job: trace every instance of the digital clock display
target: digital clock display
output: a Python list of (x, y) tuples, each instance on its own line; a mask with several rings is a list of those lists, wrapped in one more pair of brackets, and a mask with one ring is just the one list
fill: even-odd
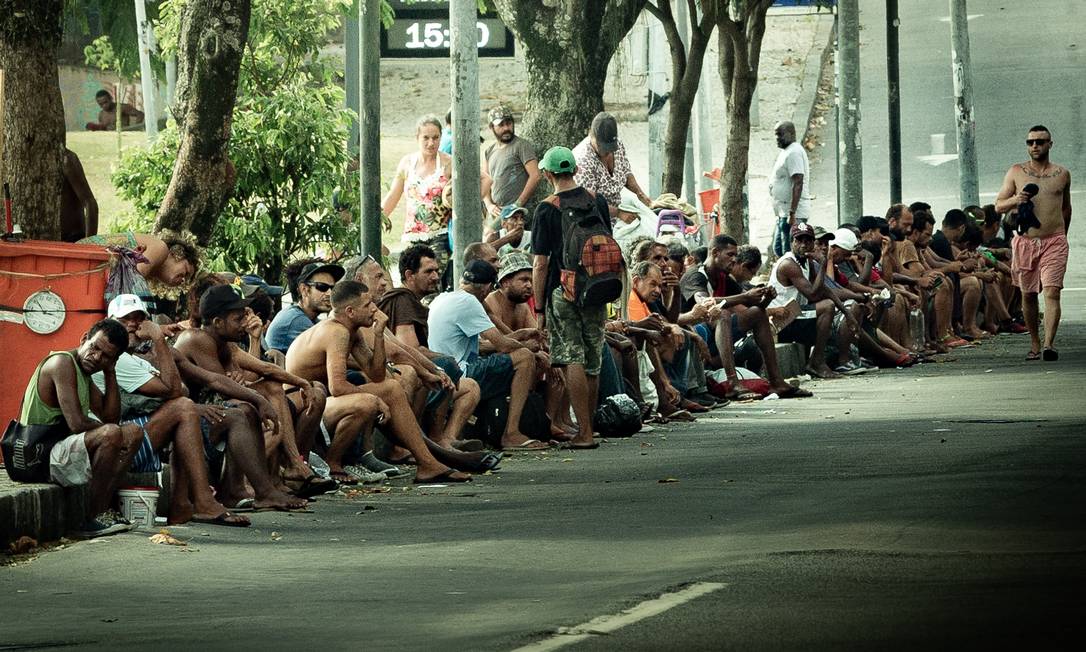
[[(387, 29), (382, 28), (381, 41), (381, 56), (388, 58), (439, 57), (449, 57), (451, 43), (451, 33), (447, 11), (437, 10), (402, 10), (396, 12), (396, 17)], [(498, 17), (480, 16), (476, 24), (478, 51), (481, 57), (509, 57), (514, 55), (514, 38)]]

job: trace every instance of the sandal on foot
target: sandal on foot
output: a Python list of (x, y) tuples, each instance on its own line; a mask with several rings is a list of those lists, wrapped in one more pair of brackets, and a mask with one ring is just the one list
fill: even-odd
[(228, 527), (249, 527), (251, 523), (248, 518), (236, 515), (226, 511), (214, 517), (199, 516), (194, 515), (191, 520), (192, 523), (196, 523), (214, 525), (218, 525)]
[(414, 484), (432, 484), (449, 482), (450, 483), (456, 483), (471, 482), (472, 478), (469, 474), (461, 478), (453, 477), (453, 475), (459, 472), (449, 467), (447, 470), (430, 479), (420, 479), (416, 476), (413, 481)]
[(503, 452), (529, 452), (544, 451), (549, 449), (551, 445), (536, 439), (529, 439), (518, 446), (505, 447), (501, 448)]
[(1057, 361), (1059, 357), (1058, 351), (1052, 348), (1045, 348), (1042, 352), (1042, 359), (1045, 361)]
[(1030, 351), (1026, 354), (1025, 359), (1027, 361), (1036, 361), (1041, 359), (1041, 353), (1036, 351)]

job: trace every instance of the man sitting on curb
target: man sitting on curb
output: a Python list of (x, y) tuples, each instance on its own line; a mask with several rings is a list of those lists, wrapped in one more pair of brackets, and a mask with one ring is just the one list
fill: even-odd
[[(119, 426), (120, 398), (115, 369), (117, 360), (128, 344), (128, 333), (117, 320), (107, 319), (95, 323), (82, 338), (80, 346), (73, 350), (51, 353), (41, 362), (29, 381), (24, 395), (19, 422), (25, 426), (58, 424), (63, 421), (72, 434), (56, 443), (49, 453), (50, 479), (63, 487), (89, 484), (88, 519), (72, 534), (79, 538), (92, 538), (129, 530), (131, 523), (109, 508), (117, 482), (128, 467), (139, 448), (143, 433), (136, 425)], [(91, 375), (102, 371), (105, 379), (105, 392), (100, 391), (91, 380)]]
[[(434, 457), (413, 415), (402, 387), (387, 375), (384, 343), (385, 317), (374, 320), (377, 309), (366, 286), (355, 281), (341, 281), (332, 289), (332, 316), (301, 335), (287, 352), (287, 368), (306, 378), (327, 381), (331, 393), (324, 416), (325, 424), (335, 435), (328, 459), (330, 466), (339, 461), (341, 455), (370, 421), (389, 424), (386, 432), (413, 455), (418, 466), (415, 482), (470, 482), (470, 476), (445, 466)], [(350, 383), (346, 376), (348, 358), (354, 358), (369, 382), (360, 386)], [(374, 344), (368, 346), (359, 329), (372, 330)]]
[[(782, 320), (787, 323), (778, 333), (778, 342), (799, 342), (810, 348), (806, 371), (820, 378), (838, 378), (842, 375), (829, 368), (826, 359), (826, 346), (833, 332), (835, 311), (840, 310), (853, 328), (849, 330), (841, 328), (837, 330), (837, 351), (848, 351), (854, 338), (849, 335), (860, 328), (851, 314), (846, 311), (841, 301), (826, 286), (825, 281), (831, 265), (817, 258), (813, 226), (800, 222), (791, 227), (792, 248), (779, 259), (770, 272), (770, 285), (777, 293), (768, 308), (771, 313), (776, 309), (790, 314)], [(805, 314), (801, 303), (811, 307)]]
[[(509, 408), (505, 431), (501, 439), (502, 450), (529, 451), (547, 449), (549, 444), (528, 437), (520, 432), (520, 420), (527, 397), (536, 376), (536, 356), (528, 345), (502, 334), (487, 315), (483, 304), (497, 277), (496, 268), (486, 261), (474, 260), (465, 269), (459, 290), (439, 295), (430, 306), (428, 323), (430, 344), (434, 351), (453, 357), (468, 378), (475, 380), (480, 388), (480, 401), (509, 396)], [(480, 336), (484, 337), (494, 353), (480, 357)]]
[[(208, 289), (200, 299), (201, 328), (186, 330), (178, 337), (177, 348), (188, 361), (206, 371), (220, 376), (248, 372), (259, 378), (251, 387), (275, 406), (275, 419), (264, 430), (271, 430), (272, 437), (266, 441), (269, 468), (277, 478), (280, 470), (296, 496), (306, 497), (334, 489), (334, 483), (324, 481), (310, 470), (301, 451), (309, 451), (324, 408), (326, 393), (324, 388), (287, 372), (278, 366), (259, 360), (238, 347), (237, 343), (248, 339), (245, 326), (249, 301), (241, 297), (241, 288), (230, 285), (217, 285)], [(222, 404), (225, 398), (205, 386), (197, 397), (197, 402)], [(283, 383), (301, 390), (291, 398), (284, 395)], [(295, 426), (293, 431), (282, 426), (288, 422)], [(280, 458), (280, 451), (287, 451)]]
[[(753, 398), (742, 393), (734, 356), (734, 345), (748, 333), (752, 333), (763, 359), (771, 390), (781, 398), (798, 398), (811, 396), (810, 392), (786, 382), (781, 373), (776, 353), (774, 336), (765, 308), (774, 297), (772, 288), (760, 288), (744, 291), (736, 274), (748, 281), (762, 264), (757, 248), (750, 250), (758, 259), (745, 260), (743, 266), (735, 261), (738, 250), (737, 243), (727, 235), (721, 234), (712, 239), (705, 265), (692, 269), (684, 275), (680, 283), (684, 301), (692, 311), (699, 305), (706, 306), (706, 323), (699, 328), (707, 341), (714, 341), (720, 356), (721, 364), (732, 387), (731, 399)], [(719, 316), (715, 321), (711, 318), (715, 308)], [(709, 338), (710, 325), (714, 331)]]
[[(133, 351), (145, 344), (150, 344), (149, 360), (126, 351), (120, 355), (115, 367), (116, 378), (121, 394), (121, 425), (134, 424), (141, 428), (143, 439), (132, 465), (133, 472), (156, 472), (161, 470), (157, 452), (172, 441), (171, 467), (172, 487), (170, 502), (169, 522), (174, 525), (190, 521), (227, 526), (249, 526), (249, 519), (232, 514), (216, 500), (210, 488), (201, 430), (201, 412), (217, 408), (210, 406), (196, 406), (186, 395), (186, 390), (162, 328), (150, 319), (145, 303), (135, 294), (123, 294), (115, 297), (108, 306), (107, 315), (123, 324), (128, 334), (128, 349)], [(103, 372), (98, 372), (91, 377), (99, 390), (105, 392), (106, 382)]]
[(296, 302), (276, 315), (269, 326), (266, 338), (269, 347), (285, 353), (295, 338), (316, 323), (319, 315), (332, 310), (329, 299), (331, 287), (344, 276), (344, 269), (338, 265), (318, 262), (307, 263), (292, 283), (291, 290)]

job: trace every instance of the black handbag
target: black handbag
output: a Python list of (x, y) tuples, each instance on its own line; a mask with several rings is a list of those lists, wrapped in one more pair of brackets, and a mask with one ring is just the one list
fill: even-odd
[(15, 420), (11, 420), (6, 429), (0, 442), (4, 465), (10, 478), (17, 482), (44, 483), (50, 480), (49, 458), (52, 447), (71, 434), (66, 424), (63, 420), (58, 423), (47, 425), (24, 425)]

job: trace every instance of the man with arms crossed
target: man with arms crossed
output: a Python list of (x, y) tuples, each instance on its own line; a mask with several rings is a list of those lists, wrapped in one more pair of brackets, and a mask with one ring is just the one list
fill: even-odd
[[(998, 212), (1020, 211), (1023, 204), (1032, 201), (1034, 214), (1040, 224), (1013, 238), (1012, 271), (1015, 283), (1022, 292), (1024, 317), (1031, 336), (1031, 347), (1026, 360), (1059, 360), (1054, 342), (1061, 315), (1060, 299), (1069, 251), (1067, 236), (1072, 214), (1069, 170), (1049, 160), (1049, 153), (1053, 145), (1051, 134), (1045, 126), (1037, 125), (1029, 130), (1026, 141), (1030, 161), (1016, 164), (1008, 170), (995, 204)], [(1038, 294), (1044, 291), (1046, 324), (1043, 351), (1039, 333)], [(1032, 196), (1024, 190), (1030, 183), (1040, 190)]]

